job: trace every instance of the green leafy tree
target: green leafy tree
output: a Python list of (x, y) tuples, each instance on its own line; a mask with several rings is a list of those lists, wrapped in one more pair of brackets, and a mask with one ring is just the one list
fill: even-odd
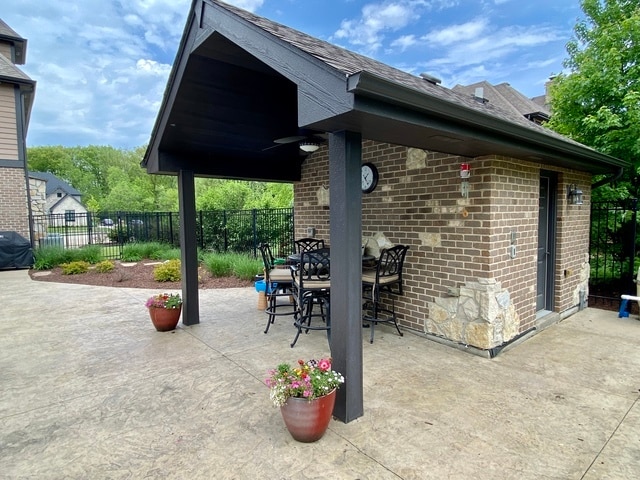
[(550, 87), (552, 111), (552, 117), (547, 126), (557, 131), (607, 154), (633, 162), (634, 168), (624, 176), (626, 181), (615, 193), (609, 188), (595, 190), (593, 194), (608, 197), (638, 195), (637, 171), (640, 161), (640, 7), (638, 0), (582, 0), (581, 5), (586, 18), (577, 23), (574, 30), (576, 36), (566, 45), (569, 56), (564, 65), (570, 72), (556, 76)]
[(284, 208), (293, 206), (293, 185), (285, 183), (261, 183), (259, 188), (254, 189), (254, 195), (247, 203), (246, 208), (254, 208), (258, 209), (273, 208)]
[[(107, 146), (65, 147), (58, 146), (46, 146), (28, 148), (28, 164), (31, 171), (51, 172), (81, 192), (86, 207), (93, 212), (120, 211), (178, 211), (177, 177), (165, 175), (150, 175), (140, 166), (146, 147), (142, 146), (132, 150), (122, 150)], [(196, 182), (197, 208), (204, 210), (239, 210), (257, 208), (271, 208), (290, 207), (293, 202), (293, 190), (291, 184), (282, 184), (198, 178)]]
[(70, 183), (73, 170), (72, 156), (69, 149), (61, 146), (42, 146), (40, 147), (32, 147), (28, 149), (28, 167), (30, 171), (39, 172), (49, 172)]
[(197, 183), (197, 197), (196, 201), (197, 209), (202, 210), (240, 210), (244, 208), (252, 194), (251, 188), (248, 182), (233, 180), (219, 180), (215, 179)]

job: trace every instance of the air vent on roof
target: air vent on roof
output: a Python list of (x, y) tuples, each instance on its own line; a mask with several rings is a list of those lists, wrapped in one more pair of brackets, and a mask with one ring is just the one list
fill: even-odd
[(420, 76), (421, 77), (425, 80), (435, 85), (441, 84), (442, 80), (438, 78), (427, 73), (421, 73)]
[(473, 96), (474, 99), (481, 103), (487, 103), (489, 99), (484, 98), (484, 91), (483, 87), (477, 87)]

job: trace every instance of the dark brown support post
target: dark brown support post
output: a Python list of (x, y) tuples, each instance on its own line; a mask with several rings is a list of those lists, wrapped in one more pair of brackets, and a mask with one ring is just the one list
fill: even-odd
[(198, 267), (197, 248), (194, 171), (180, 169), (178, 176), (178, 191), (179, 201), (180, 223), (181, 265), (183, 306), (182, 311), (182, 321), (184, 325), (193, 325), (199, 323)]
[(363, 381), (361, 279), (362, 270), (361, 249), (362, 235), (361, 196), (361, 164), (362, 144), (361, 133), (342, 131), (329, 135), (330, 195), (331, 292), (331, 350), (334, 368), (345, 376), (345, 383), (338, 391), (334, 415), (345, 423), (349, 422), (363, 415)]

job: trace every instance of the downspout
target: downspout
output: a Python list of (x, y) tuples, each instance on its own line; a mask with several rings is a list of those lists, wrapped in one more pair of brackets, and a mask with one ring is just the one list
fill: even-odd
[(35, 237), (32, 202), (30, 187), (30, 179), (28, 167), (26, 136), (27, 126), (25, 93), (18, 87), (19, 113), (15, 117), (20, 120), (17, 123), (17, 130), (19, 141), (18, 147), (19, 155), (23, 164), (23, 169), (25, 176), (28, 222), (29, 238), (32, 250), (36, 249), (35, 241)]

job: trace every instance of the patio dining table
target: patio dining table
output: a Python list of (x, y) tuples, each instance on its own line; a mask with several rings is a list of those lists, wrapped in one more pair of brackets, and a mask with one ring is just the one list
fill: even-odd
[[(301, 258), (301, 253), (296, 253), (288, 255), (287, 260), (289, 265), (299, 265)], [(362, 254), (362, 261), (363, 265), (367, 265), (371, 264), (376, 260), (375, 256), (367, 254)]]

